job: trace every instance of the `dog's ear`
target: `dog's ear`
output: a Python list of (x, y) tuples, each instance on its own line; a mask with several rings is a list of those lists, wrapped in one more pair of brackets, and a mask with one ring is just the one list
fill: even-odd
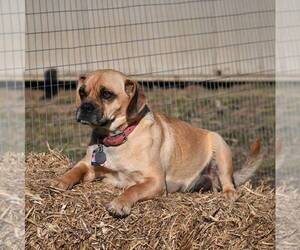
[(125, 80), (125, 91), (130, 98), (130, 100), (129, 105), (128, 105), (126, 114), (127, 116), (127, 122), (133, 122), (139, 119), (139, 112), (145, 107), (146, 103), (146, 98), (145, 96), (142, 88), (137, 82), (130, 79)]
[(87, 77), (85, 76), (87, 75), (80, 75), (78, 79), (76, 93), (76, 107), (79, 107), (81, 103), (80, 89), (84, 84)]

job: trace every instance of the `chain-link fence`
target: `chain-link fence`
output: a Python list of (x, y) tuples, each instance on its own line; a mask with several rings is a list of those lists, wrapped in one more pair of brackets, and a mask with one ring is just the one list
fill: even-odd
[(25, 183), (24, 179), (25, 165), (24, 153), (25, 143), (25, 112), (24, 89), (23, 75), (25, 67), (25, 6), (22, 0), (11, 1), (7, 0), (0, 0), (0, 173), (0, 215), (0, 249), (22, 249), (25, 245), (25, 216), (24, 212), (25, 202), (24, 187)]
[(300, 5), (299, 1), (290, 1), (287, 5), (283, 0), (278, 0), (277, 4), (276, 21), (276, 96), (276, 137), (277, 141), (276, 150), (276, 163), (277, 187), (287, 182), (294, 185), (299, 189), (300, 177), (299, 162), (300, 158), (298, 150), (300, 145), (300, 121), (299, 116), (300, 100), (299, 96), (300, 90), (299, 80), (300, 76), (300, 37), (299, 33), (300, 29), (299, 23), (300, 11)]
[(233, 148), (235, 165), (239, 167), (247, 155), (250, 143), (260, 136), (265, 154), (265, 160), (258, 174), (273, 178), (274, 174), (275, 106), (275, 85), (274, 80), (275, 58), (275, 8), (273, 0), (201, 0), (170, 1), (166, 0), (126, 0), (122, 1), (110, 0), (105, 1), (87, 0), (26, 0), (26, 69), (25, 73), (26, 97), (26, 151), (46, 151), (46, 140), (52, 147), (61, 148), (74, 160), (81, 158), (89, 137), (89, 129), (75, 123), (75, 93), (76, 79), (79, 74), (97, 69), (112, 68), (123, 72), (138, 80), (144, 87), (151, 108), (155, 111), (161, 111), (189, 122), (197, 126), (219, 132)]

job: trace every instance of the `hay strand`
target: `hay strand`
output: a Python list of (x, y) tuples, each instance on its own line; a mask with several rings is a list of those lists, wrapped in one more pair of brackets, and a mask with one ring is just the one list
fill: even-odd
[(239, 189), (239, 199), (234, 203), (229, 202), (219, 193), (191, 193), (187, 194), (177, 193), (136, 204), (127, 218), (119, 219), (112, 218), (105, 209), (105, 205), (122, 191), (99, 181), (90, 183), (80, 184), (68, 191), (62, 191), (49, 188), (49, 180), (65, 171), (70, 164), (70, 160), (59, 152), (51, 150), (50, 153), (28, 154), (26, 161), (27, 166), (26, 173), (26, 233), (26, 247), (37, 249), (171, 249), (274, 249), (275, 231), (275, 206), (274, 191), (269, 186), (262, 184), (254, 189), (249, 183)]

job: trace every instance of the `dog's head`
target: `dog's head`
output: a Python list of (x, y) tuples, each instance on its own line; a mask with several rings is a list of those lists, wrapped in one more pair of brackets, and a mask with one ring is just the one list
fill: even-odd
[(98, 70), (86, 76), (82, 76), (79, 78), (77, 92), (76, 103), (77, 107), (76, 116), (77, 121), (95, 128), (103, 128), (109, 131), (114, 131), (128, 125), (138, 117), (139, 113), (144, 107), (146, 104), (146, 99), (137, 82), (130, 79), (125, 75), (117, 71), (111, 70)]

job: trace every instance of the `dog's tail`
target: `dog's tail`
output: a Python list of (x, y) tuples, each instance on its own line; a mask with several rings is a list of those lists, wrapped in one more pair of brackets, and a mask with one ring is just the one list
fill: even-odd
[(241, 169), (234, 172), (233, 176), (234, 176), (235, 185), (238, 186), (242, 184), (247, 181), (251, 177), (261, 164), (263, 158), (263, 154), (261, 152), (261, 140), (258, 138), (250, 147), (250, 153)]

